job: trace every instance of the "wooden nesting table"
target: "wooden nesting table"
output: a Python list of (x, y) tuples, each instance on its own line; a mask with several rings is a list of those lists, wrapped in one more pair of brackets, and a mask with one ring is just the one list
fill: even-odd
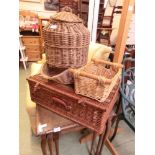
[(53, 150), (52, 148), (53, 142), (55, 143), (56, 155), (59, 155), (59, 136), (60, 134), (64, 134), (71, 131), (75, 131), (80, 130), (84, 128), (85, 127), (78, 124), (60, 116), (44, 108), (39, 105), (36, 105), (36, 121), (37, 131), (37, 135), (41, 135), (41, 146), (43, 154), (43, 155), (47, 155), (47, 143), (48, 143), (50, 154), (51, 155), (53, 155)]
[[(63, 116), (65, 119), (65, 115), (61, 115), (60, 113), (61, 118), (60, 121), (55, 120), (57, 119), (50, 120), (50, 117), (44, 122), (45, 119), (43, 118), (48, 116), (46, 116), (48, 112), (46, 112), (43, 114), (40, 110), (41, 107), (48, 110), (46, 111), (50, 111), (55, 112), (59, 115), (59, 113), (51, 108), (48, 108), (47, 104), (44, 105), (43, 103), (39, 102), (36, 102), (35, 100), (34, 95), (35, 97), (35, 91), (32, 91), (32, 87), (30, 86), (31, 99), (37, 103), (37, 120), (38, 124), (41, 124), (41, 128), (42, 128), (39, 132), (45, 133), (42, 135), (49, 134), (49, 142), (51, 138), (57, 139), (57, 140), (55, 140), (56, 145), (56, 149), (57, 155), (58, 155), (58, 144), (57, 142), (59, 136), (60, 131), (63, 132), (75, 129), (76, 130), (77, 130), (88, 127), (88, 126), (83, 124), (76, 120), (71, 118), (66, 118), (71, 120), (70, 122), (69, 120), (70, 126), (69, 124), (66, 126), (62, 126), (65, 124), (61, 124), (61, 120), (63, 120)], [(94, 129), (93, 134), (91, 148), (89, 154), (92, 155), (101, 155), (102, 150), (105, 143), (107, 145), (110, 151), (113, 155), (115, 155), (117, 154), (113, 148), (112, 148), (110, 143), (108, 139), (109, 134), (111, 126), (112, 115), (111, 114), (114, 106), (117, 100), (119, 87), (119, 83), (113, 90), (111, 95), (109, 103), (106, 105), (104, 105), (106, 109), (106, 114), (104, 118), (104, 128), (102, 134), (97, 133)], [(47, 86), (49, 88), (48, 89), (53, 86), (55, 90), (57, 86), (58, 85), (59, 90), (61, 85), (53, 82), (52, 83), (51, 85), (50, 82), (41, 79), (40, 75), (36, 75), (28, 78), (28, 81), (33, 80), (37, 81), (38, 79), (38, 83), (42, 85), (42, 84)], [(66, 85), (65, 88), (62, 84), (62, 88), (64, 92), (64, 94), (69, 92), (73, 95), (78, 97), (79, 99), (80, 95), (75, 94), (73, 89), (65, 89)], [(96, 148), (94, 149), (95, 144), (95, 140), (97, 135), (99, 135), (99, 138), (98, 143)], [(44, 99), (44, 95), (40, 98), (43, 100)], [(36, 84), (34, 88), (36, 88), (39, 86), (37, 85)], [(59, 98), (55, 101), (60, 102)], [(44, 103), (45, 103), (46, 100), (48, 102), (47, 98), (46, 97)], [(48, 127), (46, 125), (47, 123), (50, 124)], [(97, 102), (93, 100), (92, 100), (92, 102)], [(69, 100), (68, 98), (68, 102), (70, 102)], [(64, 104), (63, 102), (60, 104)], [(66, 106), (65, 104), (64, 108)], [(53, 126), (51, 126), (52, 123)], [(49, 82), (49, 87), (48, 85)], [(72, 123), (75, 122), (77, 123)]]

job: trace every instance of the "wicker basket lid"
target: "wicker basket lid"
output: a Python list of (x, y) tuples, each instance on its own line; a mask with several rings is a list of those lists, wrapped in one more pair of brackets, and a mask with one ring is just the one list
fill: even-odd
[(82, 23), (83, 21), (83, 20), (74, 14), (72, 13), (72, 9), (69, 7), (67, 6), (63, 8), (62, 11), (51, 17), (52, 20), (60, 21), (72, 23)]

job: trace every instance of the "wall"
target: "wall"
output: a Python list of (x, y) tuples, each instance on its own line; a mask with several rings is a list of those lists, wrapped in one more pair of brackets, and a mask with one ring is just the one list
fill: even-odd
[(37, 12), (39, 16), (46, 18), (48, 18), (57, 12), (53, 11), (48, 11), (44, 9), (44, 5), (43, 1), (40, 3), (28, 2), (24, 2), (20, 1), (19, 4), (19, 10), (28, 10), (32, 11)]

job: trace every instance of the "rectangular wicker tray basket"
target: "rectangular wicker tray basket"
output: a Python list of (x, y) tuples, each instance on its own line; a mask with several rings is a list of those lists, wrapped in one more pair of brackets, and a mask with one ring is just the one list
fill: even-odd
[(33, 101), (45, 108), (73, 121), (93, 130), (99, 133), (102, 133), (104, 129), (105, 125), (106, 122), (109, 116), (116, 101), (118, 93), (119, 85), (119, 83), (116, 83), (115, 87), (114, 87), (109, 96), (105, 102), (101, 103), (92, 99), (75, 94), (73, 85), (63, 85), (52, 81), (48, 81), (44, 79), (39, 75), (34, 75), (36, 76), (29, 77), (28, 80), (29, 85), (30, 89), (30, 93), (32, 101)]
[(121, 73), (123, 65), (117, 63), (113, 63), (111, 62), (98, 59), (93, 59), (91, 62), (84, 66), (78, 69), (70, 69), (70, 70), (74, 75), (75, 92), (77, 93), (96, 100), (100, 102), (104, 102), (108, 97), (110, 93), (118, 81), (120, 81), (121, 75)]

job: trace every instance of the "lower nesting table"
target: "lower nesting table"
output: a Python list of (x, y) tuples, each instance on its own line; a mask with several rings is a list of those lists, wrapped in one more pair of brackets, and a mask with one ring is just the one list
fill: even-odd
[(37, 131), (37, 135), (41, 135), (41, 140), (42, 138), (41, 144), (43, 155), (47, 155), (47, 143), (48, 143), (50, 154), (51, 155), (53, 155), (53, 151), (52, 146), (53, 142), (55, 143), (56, 155), (59, 155), (59, 136), (60, 134), (64, 134), (71, 131), (78, 131), (84, 129), (85, 127), (78, 124), (62, 117), (44, 108), (39, 105), (36, 105), (36, 121)]

